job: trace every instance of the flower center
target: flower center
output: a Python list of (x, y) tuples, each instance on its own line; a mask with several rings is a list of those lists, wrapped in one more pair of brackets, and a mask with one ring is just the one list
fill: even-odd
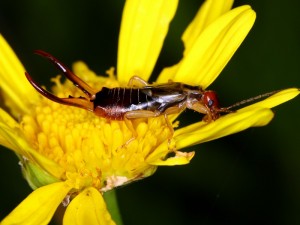
[[(105, 191), (128, 182), (132, 180), (142, 178), (150, 175), (155, 171), (156, 167), (147, 162), (147, 158), (154, 153), (163, 144), (168, 143), (161, 154), (159, 154), (161, 159), (167, 156), (169, 152), (172, 152), (170, 145), (171, 141), (170, 138), (171, 132), (163, 116), (155, 118), (139, 119), (132, 120), (132, 124), (138, 135), (139, 136), (135, 137), (124, 121), (109, 120), (95, 115), (91, 112), (75, 107), (62, 105), (51, 101), (43, 97), (36, 105), (32, 107), (32, 113), (23, 117), (21, 122), (24, 135), (32, 147), (41, 154), (54, 161), (63, 168), (64, 172), (62, 180), (67, 180), (72, 183), (73, 187), (78, 190), (88, 186), (93, 186), (100, 190)], [(59, 97), (84, 95), (77, 90), (78, 89), (68, 82), (61, 84), (57, 78), (54, 83), (56, 83), (53, 93)]]

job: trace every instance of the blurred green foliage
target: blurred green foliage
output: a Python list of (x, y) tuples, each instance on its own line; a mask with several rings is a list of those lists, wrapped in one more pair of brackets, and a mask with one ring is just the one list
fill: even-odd
[[(299, 126), (300, 102), (299, 98), (273, 109), (276, 115), (270, 125), (262, 128), (253, 128), (241, 133), (190, 148), (197, 151), (196, 156), (189, 165), (184, 166), (159, 168), (155, 175), (142, 181), (120, 188), (118, 192), (120, 206), (125, 224), (171, 224), (175, 225), (192, 224), (277, 224), (300, 224), (300, 149)], [(105, 70), (116, 65), (118, 34), (124, 1), (66, 1), (50, 0), (12, 1), (2, 0), (0, 4), (0, 31), (9, 42), (29, 72), (37, 79), (45, 84), (50, 85), (49, 78), (58, 72), (50, 65), (33, 54), (33, 50), (40, 49), (50, 52), (68, 65), (77, 60), (84, 60), (97, 74), (104, 74)], [(216, 82), (210, 88), (218, 92), (224, 106), (243, 99), (273, 90), (296, 86), (300, 87), (300, 24), (299, 15), (300, 1), (288, 0), (284, 2), (280, 0), (266, 1), (236, 1), (235, 5), (250, 4), (257, 13), (257, 22), (246, 39)], [(30, 189), (21, 175), (17, 159), (13, 153), (2, 147), (0, 161), (0, 217), (2, 218), (30, 193)], [(152, 81), (162, 68), (176, 63), (181, 58), (182, 48), (180, 36), (195, 14), (202, 1), (189, 0), (181, 2), (154, 73)], [(197, 114), (189, 112), (195, 120), (199, 119)]]

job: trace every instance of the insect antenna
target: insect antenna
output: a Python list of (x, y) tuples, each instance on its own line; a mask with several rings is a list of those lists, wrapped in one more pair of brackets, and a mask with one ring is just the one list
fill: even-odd
[(261, 99), (264, 98), (268, 97), (277, 93), (281, 91), (282, 90), (275, 90), (277, 91), (273, 91), (266, 93), (258, 95), (259, 96), (252, 97), (248, 99), (243, 100), (234, 104), (230, 106), (226, 107), (220, 109), (220, 112), (231, 112), (235, 110), (232, 110), (232, 109), (242, 105), (256, 101)]

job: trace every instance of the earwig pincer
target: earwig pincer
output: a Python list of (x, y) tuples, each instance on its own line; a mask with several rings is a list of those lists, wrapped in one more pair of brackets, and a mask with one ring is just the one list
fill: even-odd
[[(133, 120), (131, 119), (157, 117), (163, 115), (173, 135), (173, 130), (172, 125), (167, 118), (168, 115), (182, 112), (186, 108), (196, 111), (204, 115), (203, 120), (207, 122), (213, 121), (219, 118), (222, 113), (227, 113), (234, 112), (230, 109), (244, 103), (238, 103), (226, 108), (220, 108), (216, 92), (209, 90), (204, 90), (199, 86), (194, 86), (178, 82), (169, 81), (168, 83), (150, 85), (141, 78), (137, 76), (133, 76), (130, 80), (127, 87), (119, 87), (111, 88), (103, 87), (99, 92), (91, 87), (73, 73), (73, 72), (57, 59), (50, 54), (38, 49), (35, 53), (46, 58), (51, 62), (77, 87), (82, 90), (86, 96), (74, 97), (70, 96), (66, 98), (60, 98), (47, 91), (36, 83), (26, 71), (25, 74), (28, 80), (35, 89), (41, 94), (47, 98), (58, 103), (82, 108), (92, 112), (98, 116), (114, 120), (124, 120), (133, 132), (132, 124), (128, 121)], [(249, 102), (258, 97), (243, 101)], [(276, 93), (267, 93), (264, 97)]]

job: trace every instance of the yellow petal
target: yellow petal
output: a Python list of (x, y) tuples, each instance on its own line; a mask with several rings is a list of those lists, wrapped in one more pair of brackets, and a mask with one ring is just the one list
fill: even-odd
[(12, 113), (16, 116), (20, 113), (29, 112), (28, 103), (35, 101), (38, 97), (37, 93), (27, 80), (25, 76), (25, 70), (23, 66), (9, 45), (5, 40), (1, 34), (0, 37), (0, 80), (1, 88), (3, 92), (5, 104), (12, 109)]
[(13, 147), (12, 143), (8, 140), (2, 135), (1, 135), (3, 131), (1, 131), (3, 129), (8, 129), (15, 128), (19, 126), (15, 120), (6, 112), (1, 108), (0, 108), (0, 145), (4, 146), (10, 149), (14, 148)]
[[(166, 68), (159, 77), (158, 82), (165, 82), (169, 79), (176, 81), (201, 85), (204, 89), (212, 83), (220, 73), (244, 39), (253, 25), (256, 16), (254, 11), (248, 6), (241, 6), (230, 11), (221, 16), (214, 22), (209, 25), (198, 37), (194, 42), (190, 49), (180, 62), (171, 69)], [(177, 73), (175, 71), (177, 66)], [(170, 74), (171, 71), (174, 74)]]
[(64, 182), (58, 182), (60, 183), (55, 183), (39, 188), (31, 193), (28, 197), (13, 210), (1, 223), (1, 225), (21, 224), (24, 225), (39, 225), (48, 224), (57, 208), (62, 201), (70, 190), (70, 187), (66, 186)]
[(129, 78), (135, 75), (147, 80), (151, 74), (163, 44), (163, 42), (169, 28), (169, 24), (175, 13), (178, 4), (178, 0), (171, 0), (167, 1), (161, 0), (152, 1), (144, 0), (128, 0), (125, 4), (122, 20), (119, 38), (118, 60), (117, 69), (118, 80), (122, 82), (128, 82)]
[(58, 164), (42, 155), (37, 152), (37, 151), (30, 147), (26, 141), (16, 133), (16, 131), (0, 123), (0, 137), (1, 145), (2, 145), (10, 149), (34, 163), (36, 163), (50, 174), (54, 176), (54, 177), (61, 178), (62, 174), (64, 173), (64, 169)]
[(19, 126), (4, 110), (0, 108), (0, 144), (12, 150), (19, 155), (23, 156), (27, 159), (38, 164), (44, 168), (47, 172), (58, 178), (60, 178), (63, 173), (63, 168), (53, 161), (40, 154), (28, 144), (28, 143), (21, 134), (20, 129), (19, 131)]
[(216, 19), (225, 13), (230, 10), (233, 4), (233, 0), (206, 0), (201, 6), (192, 22), (189, 25), (185, 31), (182, 37), (185, 46), (185, 50), (184, 55), (189, 51), (191, 47), (197, 39), (198, 37), (208, 25), (215, 21)]
[(264, 100), (251, 105), (241, 109), (239, 111), (244, 112), (242, 111), (252, 110), (252, 109), (261, 107), (268, 108), (272, 108), (283, 103), (292, 99), (296, 97), (300, 92), (298, 88), (290, 88), (281, 91), (275, 94)]
[(98, 225), (96, 224), (103, 225), (111, 225), (115, 224), (107, 210), (106, 205), (101, 194), (95, 188), (89, 187), (91, 188), (87, 188), (72, 200), (70, 204), (67, 208), (63, 220), (63, 225), (84, 225), (89, 224)]
[(176, 151), (175, 155), (174, 157), (170, 157), (165, 160), (159, 159), (155, 161), (151, 162), (149, 162), (149, 164), (157, 166), (168, 166), (183, 165), (188, 164), (194, 156), (195, 154), (195, 152), (184, 152)]
[(239, 111), (225, 115), (215, 121), (208, 123), (200, 122), (187, 127), (185, 127), (175, 131), (174, 137), (176, 141), (176, 145), (179, 150), (185, 147), (205, 142), (220, 138), (228, 135), (242, 131), (250, 127), (257, 126), (263, 126), (269, 123), (273, 117), (273, 113), (270, 109), (260, 108), (256, 108), (256, 109), (240, 112)]
[(4, 146), (9, 149), (13, 150), (16, 154), (22, 155), (28, 158), (29, 159), (31, 159), (30, 154), (24, 150), (23, 146), (27, 145), (23, 137), (21, 137), (21, 133), (19, 130), (19, 124), (5, 111), (1, 108), (0, 109), (0, 145)]
[(181, 165), (188, 164), (193, 157), (194, 156), (194, 152), (188, 152), (190, 153), (177, 151), (173, 152), (175, 155), (167, 158), (165, 157), (169, 155), (170, 151), (169, 149), (172, 149), (172, 143), (170, 144), (166, 139), (166, 141), (159, 145), (152, 153), (147, 156), (146, 161), (149, 165), (158, 166), (166, 166)]

